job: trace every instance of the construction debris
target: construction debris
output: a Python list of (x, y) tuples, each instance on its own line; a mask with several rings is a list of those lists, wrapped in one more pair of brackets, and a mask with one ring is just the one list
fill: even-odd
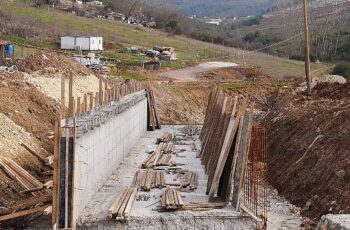
[(158, 116), (156, 105), (153, 92), (152, 86), (149, 83), (147, 87), (148, 106), (147, 113), (148, 113), (147, 120), (147, 125), (148, 125), (147, 129), (150, 130), (154, 131), (156, 129), (160, 129), (161, 127), (160, 120)]
[(31, 193), (34, 197), (19, 202), (0, 210), (0, 222), (37, 213), (43, 213), (45, 216), (45, 210), (51, 206), (46, 204), (52, 201), (51, 193), (48, 189), (52, 187), (52, 181), (51, 181), (44, 185), (31, 175), (25, 170), (12, 160), (8, 158), (0, 158), (0, 168), (11, 178), (20, 184), (25, 190), (23, 191), (17, 191), (20, 193)]
[(118, 198), (116, 199), (111, 207), (108, 211), (108, 218), (111, 219), (122, 220), (126, 220), (130, 218), (131, 209), (133, 205), (137, 192), (137, 188), (127, 187), (120, 193), (120, 194)]
[(196, 135), (200, 133), (200, 130), (198, 126), (192, 125), (186, 125), (188, 126), (184, 126), (182, 130), (182, 133), (186, 134), (184, 135), (187, 136), (192, 136)]
[(135, 174), (132, 182), (131, 187), (135, 187), (141, 190), (146, 191), (150, 191), (150, 189), (157, 188), (162, 188), (166, 187), (165, 177), (164, 176), (164, 172), (162, 171), (157, 171), (149, 169), (145, 170), (138, 170)]
[(198, 185), (198, 174), (195, 172), (189, 171), (185, 171), (183, 175), (182, 173), (181, 179), (181, 183), (180, 184), (181, 188), (187, 188), (191, 190), (197, 189)]
[(163, 192), (161, 198), (161, 207), (168, 210), (175, 210), (181, 208), (183, 208), (185, 205), (182, 199), (181, 194), (180, 192), (172, 188), (168, 187)]
[(143, 163), (142, 166), (142, 168), (151, 168), (155, 166), (169, 166), (170, 164), (171, 155), (169, 154), (164, 154), (157, 150), (150, 155), (148, 157)]
[(30, 191), (31, 194), (35, 196), (39, 196), (44, 194), (48, 194), (48, 191), (36, 191), (44, 189), (44, 185), (31, 175), (25, 170), (12, 160), (8, 158), (0, 158), (0, 166), (9, 177), (16, 181), (26, 190)]
[(173, 137), (171, 133), (167, 132), (166, 132), (159, 138), (157, 138), (156, 144), (159, 144), (163, 142), (167, 143), (171, 141)]
[(172, 154), (174, 152), (175, 148), (174, 144), (170, 142), (161, 142), (158, 146), (157, 150), (165, 154)]

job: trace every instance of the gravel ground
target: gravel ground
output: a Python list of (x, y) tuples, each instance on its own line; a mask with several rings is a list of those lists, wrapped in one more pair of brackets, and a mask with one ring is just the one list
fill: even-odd
[[(56, 75), (46, 76), (34, 74), (25, 74), (25, 81), (35, 86), (39, 90), (48, 96), (58, 101), (60, 100), (61, 96), (61, 79), (60, 75)], [(81, 97), (86, 93), (93, 92), (98, 92), (99, 86), (99, 79), (95, 75), (91, 75), (83, 76), (79, 75), (74, 77), (73, 84), (73, 94), (74, 98)], [(66, 98), (68, 98), (69, 82), (67, 78), (65, 84), (66, 88), (65, 90), (66, 94)], [(68, 104), (68, 99), (67, 102)]]
[(24, 143), (31, 147), (35, 149), (39, 149), (40, 144), (31, 134), (27, 132), (21, 127), (17, 125), (9, 118), (4, 114), (0, 112), (0, 150), (1, 156), (16, 157), (27, 151), (19, 144)]

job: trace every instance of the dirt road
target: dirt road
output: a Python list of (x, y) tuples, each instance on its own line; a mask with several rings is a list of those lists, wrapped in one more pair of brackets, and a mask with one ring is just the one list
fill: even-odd
[(159, 74), (158, 77), (167, 78), (177, 82), (185, 82), (198, 81), (198, 74), (205, 72), (211, 71), (217, 69), (228, 67), (235, 67), (239, 65), (235, 63), (225, 62), (205, 62), (207, 63), (202, 63), (198, 65), (193, 67), (189, 67), (181, 69), (166, 72), (162, 73)]

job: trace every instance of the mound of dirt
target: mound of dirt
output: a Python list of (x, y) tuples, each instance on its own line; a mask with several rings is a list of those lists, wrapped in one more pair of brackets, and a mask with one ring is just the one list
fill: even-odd
[(47, 75), (60, 73), (64, 74), (85, 75), (92, 74), (92, 71), (84, 66), (83, 66), (71, 58), (62, 54), (51, 52), (44, 51), (40, 51), (32, 55), (28, 56), (23, 59), (17, 61), (16, 64), (19, 70), (19, 71), (29, 73), (38, 72), (39, 74), (43, 74)]
[(183, 83), (169, 84), (163, 83), (155, 87), (155, 92), (156, 102), (158, 110), (160, 117), (161, 123), (166, 124), (200, 124), (204, 122), (206, 106), (209, 98), (209, 94), (210, 86), (206, 84), (194, 83)]
[(18, 125), (24, 128), (28, 132), (32, 134), (41, 141), (43, 147), (48, 151), (52, 152), (52, 140), (47, 138), (52, 132), (54, 128), (54, 120), (56, 115), (55, 100), (51, 99), (31, 85), (24, 82), (22, 76), (18, 74), (10, 74), (6, 75), (0, 75), (0, 112), (5, 114)]
[(323, 83), (315, 87), (312, 97), (308, 97), (302, 94), (289, 94), (285, 95), (275, 94), (269, 101), (269, 112), (263, 121), (269, 130), (269, 161), (270, 167), (269, 174), (270, 182), (284, 196), (293, 203), (301, 207), (304, 215), (317, 221), (323, 215), (329, 213), (350, 213), (350, 150), (349, 146), (350, 140), (350, 105), (350, 84), (339, 85), (335, 84), (331, 85)]
[(222, 68), (201, 74), (200, 77), (201, 80), (218, 81), (222, 82), (223, 81), (227, 82), (228, 81), (246, 80), (247, 81), (268, 81), (273, 79), (273, 77), (272, 77), (267, 74), (263, 72), (261, 68), (253, 67), (225, 67), (227, 68)]
[[(57, 74), (55, 75), (51, 75), (51, 77), (39, 76), (36, 74), (25, 74), (25, 82), (29, 83), (36, 87), (40, 91), (46, 95), (56, 100), (56, 101), (60, 101), (61, 95), (61, 76)], [(84, 96), (84, 94), (92, 92), (94, 93), (99, 91), (99, 79), (94, 75), (87, 75), (85, 76), (79, 75), (73, 77), (73, 95), (75, 98)], [(66, 98), (70, 97), (69, 96), (69, 81), (70, 80), (66, 79), (65, 83), (65, 87)], [(68, 99), (66, 102), (68, 106)]]

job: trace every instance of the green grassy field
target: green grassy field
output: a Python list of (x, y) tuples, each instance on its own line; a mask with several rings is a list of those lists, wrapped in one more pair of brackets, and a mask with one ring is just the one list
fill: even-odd
[(10, 3), (0, 2), (0, 9), (4, 14), (16, 16), (16, 22), (19, 23), (29, 20), (37, 27), (40, 28), (35, 38), (30, 36), (25, 39), (18, 36), (9, 36), (10, 39), (15, 41), (45, 48), (58, 48), (59, 36), (66, 35), (99, 35), (104, 37), (105, 47), (107, 47), (105, 53), (106, 57), (115, 57), (128, 63), (136, 63), (145, 59), (131, 54), (117, 54), (116, 49), (133, 46), (146, 49), (156, 45), (161, 46), (171, 46), (175, 48), (178, 57), (178, 61), (174, 63), (165, 63), (162, 67), (173, 68), (178, 68), (187, 65), (205, 61), (233, 61), (239, 63), (248, 65), (261, 66), (268, 74), (279, 77), (288, 76), (299, 76), (303, 74), (304, 67), (302, 62), (283, 59), (260, 53), (254, 53), (243, 55), (241, 50), (210, 44), (180, 36), (170, 35), (161, 31), (107, 20), (83, 17), (79, 17), (72, 14), (56, 10), (40, 8), (34, 8), (21, 3)]

